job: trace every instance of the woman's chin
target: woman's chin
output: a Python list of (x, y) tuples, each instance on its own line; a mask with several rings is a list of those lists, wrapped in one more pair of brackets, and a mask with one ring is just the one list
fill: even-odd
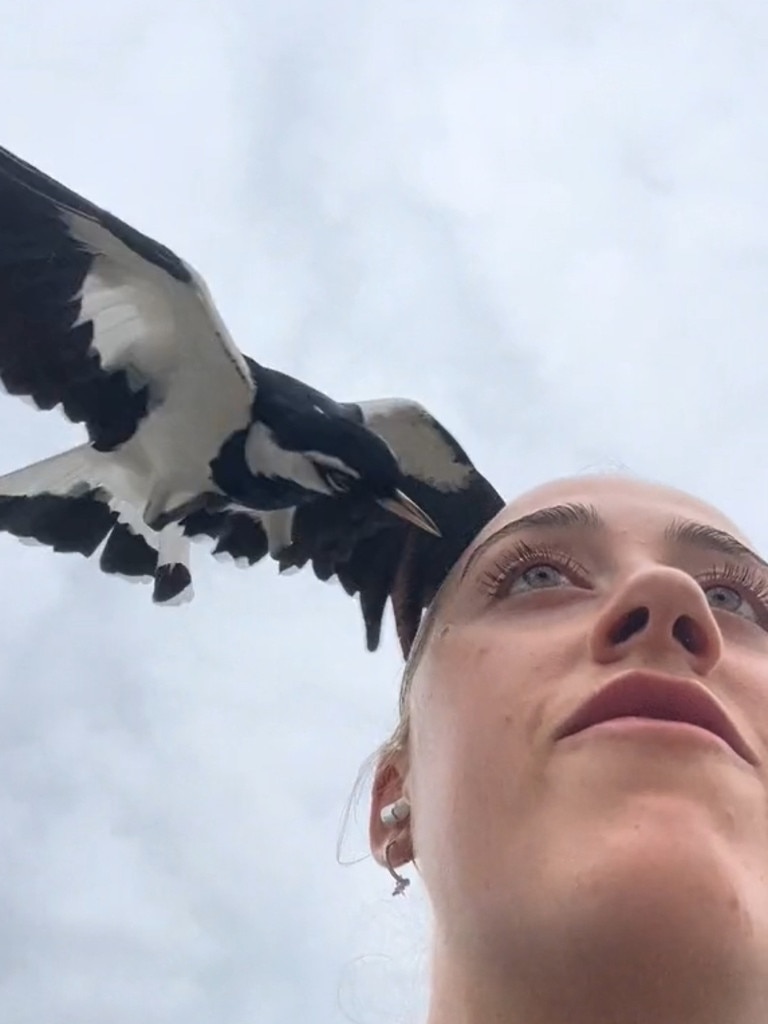
[(447, 939), (459, 943), (483, 972), (492, 971), (502, 985), (513, 986), (530, 1019), (627, 1020), (627, 1006), (633, 1006), (632, 1020), (658, 1022), (768, 1020), (768, 925), (767, 864), (761, 864), (762, 837), (749, 840), (744, 829), (724, 829), (721, 815), (691, 795), (646, 792), (614, 801), (613, 806), (570, 806), (559, 815), (549, 811), (509, 836), (509, 845), (467, 837), (473, 856), (462, 857), (463, 875), (450, 883), (450, 894), (460, 902), (452, 914), (462, 927)]
[(530, 910), (549, 904), (540, 925), (538, 955), (561, 957), (564, 968), (569, 965), (574, 979), (611, 978), (620, 989), (638, 989), (637, 999), (662, 982), (676, 987), (685, 1006), (687, 998), (719, 998), (755, 978), (768, 956), (768, 916), (764, 894), (765, 882), (743, 851), (730, 845), (699, 806), (648, 801), (572, 843), (562, 843), (536, 882), (553, 895), (550, 901), (531, 901)]

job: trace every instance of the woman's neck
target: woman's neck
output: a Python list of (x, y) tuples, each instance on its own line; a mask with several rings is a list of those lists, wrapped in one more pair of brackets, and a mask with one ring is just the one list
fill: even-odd
[(445, 949), (434, 960), (428, 1024), (764, 1024), (768, 1019), (768, 998), (761, 983), (757, 992), (748, 992), (748, 971), (736, 978), (731, 957), (720, 973), (713, 964), (691, 964), (682, 970), (659, 962), (649, 951), (649, 955), (599, 963), (565, 950), (562, 957), (542, 958), (540, 963), (523, 963), (523, 970), (516, 970), (518, 964), (493, 965), (491, 956), (474, 963), (464, 956), (449, 956)]

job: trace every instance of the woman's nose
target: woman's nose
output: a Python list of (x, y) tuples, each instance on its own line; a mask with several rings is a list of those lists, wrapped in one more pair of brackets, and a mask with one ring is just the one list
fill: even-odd
[(703, 591), (693, 578), (684, 572), (671, 567), (656, 566), (633, 576), (599, 617), (590, 636), (591, 653), (597, 662), (610, 663), (631, 656), (671, 667), (671, 659), (683, 660), (686, 667), (700, 675), (706, 675), (720, 659), (722, 651), (722, 637), (717, 623)]

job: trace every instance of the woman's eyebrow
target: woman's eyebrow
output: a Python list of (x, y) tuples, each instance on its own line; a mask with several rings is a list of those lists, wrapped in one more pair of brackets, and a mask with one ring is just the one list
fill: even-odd
[(729, 533), (711, 526), (690, 520), (675, 519), (665, 530), (665, 537), (672, 542), (710, 551), (716, 551), (732, 557), (749, 558), (764, 568), (768, 568), (768, 563), (751, 549)]
[[(607, 529), (605, 522), (594, 507), (577, 503), (546, 507), (525, 515), (503, 526), (477, 546), (467, 560), (459, 578), (463, 579), (477, 558), (489, 547), (508, 535), (531, 528), (561, 529), (574, 526), (598, 531)], [(730, 533), (708, 525), (691, 520), (674, 519), (665, 530), (665, 538), (675, 543), (717, 552), (733, 557), (747, 558), (768, 569), (768, 562)]]
[(508, 535), (532, 528), (540, 528), (561, 529), (575, 526), (592, 530), (606, 530), (606, 524), (593, 506), (575, 503), (545, 507), (525, 515), (506, 524), (488, 537), (476, 547), (467, 560), (459, 578), (463, 579), (475, 560), (489, 547)]

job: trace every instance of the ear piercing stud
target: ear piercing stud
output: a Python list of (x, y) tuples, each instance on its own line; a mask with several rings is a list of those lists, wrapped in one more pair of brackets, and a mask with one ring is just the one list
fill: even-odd
[(406, 822), (410, 816), (410, 806), (409, 802), (405, 797), (383, 807), (380, 813), (380, 819), (383, 824), (389, 826)]

